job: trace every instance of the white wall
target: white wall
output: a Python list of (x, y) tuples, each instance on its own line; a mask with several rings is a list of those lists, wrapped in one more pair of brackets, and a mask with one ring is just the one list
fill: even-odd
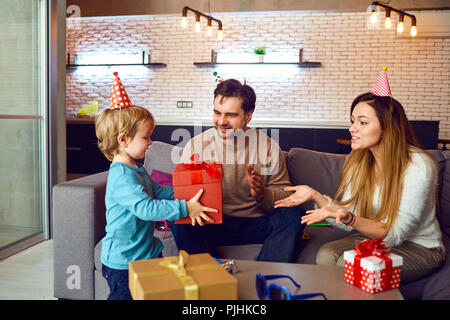
[[(397, 38), (395, 32), (395, 20), (391, 29), (368, 29), (367, 24), (368, 13), (336, 13), (276, 12), (267, 14), (243, 13), (216, 16), (223, 21), (225, 38), (222, 42), (207, 38), (204, 32), (197, 34), (192, 30), (194, 20), (190, 17), (188, 29), (180, 28), (180, 15), (163, 16), (159, 15), (121, 18), (84, 18), (74, 21), (70, 19), (67, 26), (67, 52), (82, 58), (92, 54), (104, 54), (103, 62), (117, 53), (134, 54), (136, 61), (140, 61), (141, 50), (151, 50), (153, 62), (164, 62), (168, 67), (160, 69), (149, 69), (142, 67), (108, 69), (104, 68), (81, 68), (67, 73), (67, 114), (72, 115), (81, 106), (94, 99), (98, 100), (101, 107), (109, 106), (113, 70), (117, 70), (133, 103), (149, 108), (158, 119), (189, 117), (196, 119), (210, 119), (212, 115), (212, 95), (216, 84), (211, 72), (216, 71), (224, 78), (245, 79), (256, 91), (257, 103), (254, 119), (291, 120), (321, 120), (346, 121), (349, 117), (349, 106), (357, 95), (371, 90), (383, 65), (388, 65), (388, 75), (393, 96), (403, 104), (410, 120), (440, 120), (440, 138), (450, 138), (450, 39)], [(193, 62), (209, 61), (211, 49), (215, 49), (222, 59), (257, 59), (252, 54), (252, 48), (261, 45), (268, 46), (272, 55), (284, 55), (286, 59), (297, 59), (299, 47), (304, 49), (304, 60), (323, 62), (322, 68), (300, 68), (294, 65), (276, 67), (265, 65), (224, 66), (213, 68), (199, 68), (194, 66)], [(175, 103), (180, 100), (193, 101), (193, 109), (177, 109)], [(405, 20), (406, 32), (409, 32), (409, 21)], [(420, 36), (420, 20), (418, 26)]]

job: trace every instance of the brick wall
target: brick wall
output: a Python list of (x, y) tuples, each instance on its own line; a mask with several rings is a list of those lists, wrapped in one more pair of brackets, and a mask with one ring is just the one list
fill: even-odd
[[(349, 116), (349, 105), (358, 94), (371, 90), (383, 65), (388, 65), (388, 75), (393, 96), (403, 104), (410, 120), (440, 120), (440, 138), (450, 138), (450, 39), (440, 38), (397, 38), (395, 32), (395, 20), (391, 30), (367, 28), (367, 13), (330, 13), (279, 12), (275, 13), (224, 14), (216, 17), (222, 20), (226, 39), (221, 41), (206, 36), (204, 22), (202, 32), (197, 34), (193, 30), (194, 19), (190, 14), (188, 28), (180, 28), (180, 15), (153, 16), (69, 19), (67, 29), (67, 51), (78, 56), (80, 63), (89, 58), (95, 59), (120, 61), (129, 58), (139, 63), (142, 50), (150, 50), (152, 61), (167, 63), (167, 68), (151, 69), (143, 67), (117, 67), (110, 69), (102, 67), (86, 67), (67, 72), (67, 112), (70, 117), (78, 108), (92, 100), (98, 100), (100, 107), (109, 106), (112, 78), (112, 72), (117, 70), (133, 103), (147, 107), (159, 119), (175, 118), (212, 119), (212, 94), (216, 84), (212, 75), (214, 70), (224, 78), (244, 79), (255, 89), (257, 96), (256, 108), (253, 119), (346, 121)], [(300, 68), (294, 65), (273, 66), (269, 65), (231, 65), (212, 68), (201, 68), (194, 66), (193, 62), (209, 61), (212, 48), (218, 52), (219, 58), (227, 61), (257, 59), (252, 53), (254, 47), (263, 45), (270, 48), (265, 60), (281, 58), (294, 61), (298, 60), (298, 50), (302, 47), (304, 60), (322, 62), (322, 68)], [(175, 103), (180, 100), (193, 101), (192, 109), (178, 109)], [(405, 21), (405, 32), (409, 32), (409, 21)], [(420, 21), (417, 28), (420, 36)]]

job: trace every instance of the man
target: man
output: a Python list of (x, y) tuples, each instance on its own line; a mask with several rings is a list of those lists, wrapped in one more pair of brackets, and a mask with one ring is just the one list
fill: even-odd
[(305, 212), (298, 207), (273, 209), (275, 201), (291, 195), (282, 189), (290, 184), (289, 178), (283, 154), (277, 143), (260, 131), (247, 127), (255, 108), (256, 95), (251, 87), (234, 79), (229, 79), (219, 83), (214, 92), (214, 128), (209, 129), (190, 140), (184, 148), (182, 158), (182, 163), (190, 163), (192, 154), (199, 154), (199, 161), (213, 161), (222, 163), (223, 171), (222, 193), (223, 201), (223, 223), (196, 227), (190, 225), (172, 224), (172, 229), (177, 246), (191, 254), (205, 252), (217, 257), (216, 246), (263, 243), (263, 246), (256, 260), (262, 261), (295, 262), (299, 252), (302, 234), (304, 227), (300, 221)]

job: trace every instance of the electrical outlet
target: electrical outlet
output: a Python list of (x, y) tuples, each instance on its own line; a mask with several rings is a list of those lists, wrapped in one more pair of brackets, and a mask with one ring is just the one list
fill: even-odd
[(177, 108), (192, 108), (193, 106), (193, 102), (191, 101), (177, 101)]

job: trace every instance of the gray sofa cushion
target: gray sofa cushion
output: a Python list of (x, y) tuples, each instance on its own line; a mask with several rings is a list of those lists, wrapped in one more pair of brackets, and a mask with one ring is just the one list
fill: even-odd
[[(345, 161), (345, 155), (332, 154), (314, 151), (301, 148), (293, 148), (288, 152), (287, 163), (290, 178), (292, 185), (308, 185), (320, 192), (333, 197), (336, 193), (342, 168)], [(306, 210), (313, 208), (313, 204), (311, 201), (301, 206)]]
[(162, 172), (172, 174), (173, 171), (176, 165), (180, 162), (182, 150), (184, 150), (181, 147), (175, 146), (164, 142), (154, 141), (147, 151), (145, 156), (144, 167), (149, 175), (155, 169)]
[(441, 230), (449, 236), (450, 236), (450, 150), (443, 152), (444, 164), (445, 162), (444, 169), (442, 175), (442, 181), (440, 193), (439, 210), (438, 216), (441, 226)]
[(425, 279), (429, 280), (425, 284), (425, 286), (421, 298), (425, 300), (450, 300), (450, 238), (445, 233), (442, 240), (446, 249), (446, 259), (440, 269)]
[(94, 265), (95, 269), (101, 272), (102, 269), (101, 256), (102, 243), (100, 240), (96, 245), (94, 249)]
[(349, 232), (337, 228), (317, 226), (306, 226), (304, 231), (309, 238), (302, 241), (301, 248), (299, 255), (297, 259), (297, 263), (306, 264), (316, 264), (316, 255), (320, 247), (326, 243), (344, 238), (356, 232), (357, 231), (353, 231)]

